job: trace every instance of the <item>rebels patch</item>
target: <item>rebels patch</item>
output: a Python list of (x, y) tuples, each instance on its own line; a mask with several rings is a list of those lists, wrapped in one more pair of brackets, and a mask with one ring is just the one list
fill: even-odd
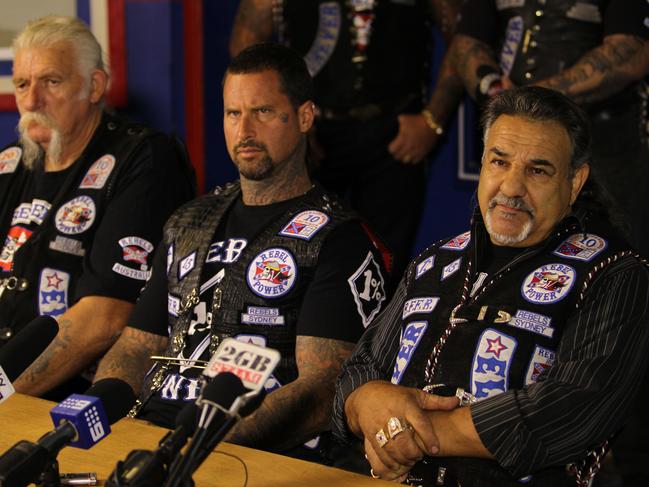
[(461, 264), (462, 258), (459, 258), (445, 266), (442, 270), (441, 279), (442, 281), (446, 279), (456, 273), (459, 269)]
[(602, 238), (593, 234), (588, 234), (578, 233), (571, 236), (563, 242), (555, 249), (553, 253), (561, 257), (585, 261), (590, 261), (597, 255), (607, 248), (607, 242)]
[(49, 242), (49, 248), (56, 251), (73, 255), (80, 257), (83, 257), (85, 254), (85, 250), (82, 245), (82, 242), (77, 240), (59, 235), (57, 235), (54, 240)]
[(524, 23), (521, 16), (516, 16), (509, 19), (506, 30), (505, 40), (503, 43), (500, 56), (500, 67), (505, 75), (509, 75), (513, 66), (517, 51), (523, 37)]
[(400, 348), (395, 363), (391, 380), (392, 384), (399, 384), (410, 361), (427, 327), (427, 321), (410, 322), (403, 331), (401, 337)]
[(442, 249), (457, 251), (463, 250), (467, 247), (470, 242), (470, 230), (457, 236), (449, 241), (445, 244), (440, 247)]
[(34, 223), (40, 225), (44, 220), (52, 205), (47, 201), (34, 198), (31, 203), (26, 202), (19, 205), (14, 211), (11, 224), (13, 225), (20, 224), (28, 225)]
[(254, 325), (273, 326), (281, 326), (285, 325), (285, 321), (284, 316), (279, 314), (279, 309), (277, 308), (258, 307), (254, 306), (247, 306), (247, 313), (242, 313), (241, 318), (242, 323)]
[(328, 215), (320, 211), (312, 210), (308, 210), (300, 213), (293, 218), (278, 234), (282, 236), (299, 238), (308, 241), (321, 229), (328, 223), (330, 219)]
[(68, 291), (70, 279), (70, 274), (56, 269), (48, 268), (44, 268), (41, 272), (39, 282), (38, 304), (39, 308), (39, 314), (56, 317), (62, 314), (67, 310), (68, 304)]
[(277, 298), (284, 295), (290, 291), (295, 283), (297, 275), (297, 267), (293, 255), (287, 250), (280, 248), (269, 248), (255, 256), (248, 267), (247, 276), (247, 282), (250, 289), (259, 296), (269, 298)]
[(567, 295), (575, 282), (576, 272), (574, 268), (560, 263), (554, 263), (542, 266), (531, 273), (526, 277), (522, 285), (521, 290), (523, 297), (530, 302), (540, 304), (547, 304), (559, 301)]
[(15, 172), (19, 162), (22, 155), (22, 148), (15, 146), (14, 147), (10, 147), (1, 152), (0, 153), (0, 174), (7, 174)]
[(525, 384), (528, 385), (537, 382), (540, 375), (554, 364), (555, 358), (555, 353), (554, 351), (537, 345), (530, 362), (526, 376)]
[(363, 326), (367, 327), (373, 318), (379, 313), (382, 303), (385, 299), (384, 281), (379, 266), (370, 251), (361, 265), (348, 280), (352, 294), (356, 303), (358, 312), (362, 320)]
[(423, 297), (419, 298), (415, 298), (405, 301), (402, 314), (402, 320), (409, 316), (416, 313), (429, 313), (433, 311), (439, 301), (439, 297)]
[[(142, 280), (148, 280), (151, 272), (148, 268), (147, 261), (149, 255), (154, 248), (152, 244), (145, 239), (135, 236), (121, 238), (118, 242), (122, 250), (123, 260), (129, 265), (125, 265), (118, 263), (114, 264), (112, 270), (117, 273), (133, 279)], [(139, 266), (135, 270), (131, 265)]]
[(96, 216), (96, 210), (94, 201), (89, 196), (83, 195), (71, 200), (62, 205), (57, 212), (55, 218), (55, 225), (58, 231), (67, 235), (79, 234), (90, 228), (94, 221)]
[(79, 187), (82, 189), (99, 189), (103, 188), (115, 165), (115, 156), (108, 154), (106, 154), (93, 163), (84, 177)]
[(517, 344), (515, 339), (494, 329), (486, 329), (482, 334), (474, 355), (471, 373), (471, 382), (472, 392), (477, 400), (496, 395), (506, 391), (508, 387), (509, 372)]
[(547, 337), (552, 338), (554, 333), (554, 328), (550, 326), (551, 324), (551, 318), (540, 314), (522, 310), (517, 310), (516, 315), (507, 322), (511, 326), (525, 330)]
[(431, 270), (434, 266), (435, 256), (430, 256), (418, 264), (416, 268), (416, 274), (415, 278), (417, 279), (427, 272)]

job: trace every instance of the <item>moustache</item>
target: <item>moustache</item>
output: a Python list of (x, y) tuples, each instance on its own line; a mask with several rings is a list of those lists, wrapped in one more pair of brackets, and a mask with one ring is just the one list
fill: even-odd
[(533, 219), (535, 215), (534, 209), (529, 206), (522, 198), (516, 197), (507, 197), (501, 194), (498, 194), (490, 200), (488, 205), (489, 209), (493, 209), (498, 204), (506, 206), (517, 210), (521, 210), (527, 212)]
[(235, 152), (238, 152), (240, 149), (245, 148), (253, 148), (266, 151), (266, 146), (262, 143), (254, 140), (252, 139), (247, 139), (237, 144), (234, 148)]
[(31, 123), (35, 123), (44, 127), (56, 130), (58, 129), (57, 125), (53, 119), (48, 115), (43, 113), (37, 112), (27, 112), (22, 114), (19, 121), (19, 128), (21, 131), (25, 131)]

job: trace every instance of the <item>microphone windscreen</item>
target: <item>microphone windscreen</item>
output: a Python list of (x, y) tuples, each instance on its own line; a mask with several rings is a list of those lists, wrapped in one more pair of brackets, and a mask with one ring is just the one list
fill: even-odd
[(57, 334), (59, 329), (57, 321), (52, 316), (39, 316), (30, 322), (0, 349), (0, 365), (5, 372), (9, 380), (13, 382), (36, 360), (52, 341)]
[(241, 380), (234, 374), (230, 372), (224, 372), (218, 374), (209, 382), (205, 385), (202, 394), (203, 400), (215, 403), (224, 408), (229, 409), (234, 401), (240, 396), (249, 391), (243, 384)]
[(192, 436), (197, 426), (198, 420), (199, 409), (196, 405), (194, 401), (185, 405), (178, 414), (176, 418), (175, 423), (176, 428), (180, 427), (182, 426), (184, 431), (188, 437)]
[(255, 395), (250, 399), (248, 401), (245, 405), (243, 405), (239, 411), (239, 415), (242, 417), (247, 417), (259, 408), (266, 396), (266, 390), (261, 388), (260, 392)]
[(98, 381), (88, 388), (83, 394), (96, 397), (100, 399), (106, 413), (107, 418), (110, 424), (114, 423), (125, 416), (129, 411), (137, 399), (133, 390), (130, 385), (121, 379), (113, 378), (106, 378)]

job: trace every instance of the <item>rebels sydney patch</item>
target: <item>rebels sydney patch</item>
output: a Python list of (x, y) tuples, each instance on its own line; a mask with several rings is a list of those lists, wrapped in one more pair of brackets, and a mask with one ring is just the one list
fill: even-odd
[(247, 306), (247, 313), (242, 313), (241, 318), (242, 323), (254, 325), (273, 326), (283, 326), (285, 323), (284, 315), (280, 315), (278, 308), (269, 308), (265, 307)]
[(508, 387), (509, 371), (517, 344), (515, 339), (494, 329), (486, 329), (482, 334), (474, 356), (471, 374), (471, 382), (472, 392), (477, 399), (481, 399), (499, 394), (506, 391)]
[(312, 210), (308, 210), (300, 213), (293, 218), (279, 233), (279, 235), (290, 237), (300, 238), (308, 241), (322, 228), (329, 222), (329, 216), (320, 211)]
[(103, 188), (115, 165), (115, 156), (108, 154), (106, 154), (93, 163), (84, 177), (79, 187), (82, 189), (99, 189)]
[(408, 365), (427, 327), (427, 322), (423, 321), (409, 323), (403, 331), (401, 338), (400, 347), (395, 363), (391, 380), (392, 384), (399, 384)]
[(405, 301), (402, 314), (402, 320), (409, 316), (416, 313), (431, 313), (434, 309), (439, 301), (439, 297), (423, 297), (419, 298), (415, 298)]
[(445, 266), (442, 270), (441, 279), (442, 281), (446, 279), (454, 274), (459, 270), (462, 259), (463, 258), (459, 258)]
[(62, 205), (57, 212), (55, 218), (55, 224), (58, 231), (67, 235), (79, 234), (90, 228), (96, 217), (96, 210), (94, 201), (88, 196), (82, 195), (71, 200)]
[(435, 256), (430, 256), (418, 264), (417, 263), (415, 279), (417, 279), (427, 272), (431, 270), (434, 266)]
[(509, 325), (547, 337), (552, 338), (554, 333), (554, 328), (550, 326), (551, 324), (551, 318), (544, 315), (523, 310), (517, 310), (515, 316), (511, 318), (508, 322)]
[(534, 352), (527, 371), (525, 383), (527, 385), (537, 382), (540, 375), (554, 364), (555, 358), (555, 353), (554, 351), (537, 345)]
[(49, 248), (60, 252), (81, 257), (85, 256), (85, 250), (82, 245), (82, 242), (68, 237), (57, 235), (54, 240), (49, 242)]
[(463, 250), (467, 247), (470, 242), (470, 231), (461, 234), (452, 239), (445, 244), (440, 247), (442, 249), (458, 251)]
[(607, 242), (602, 238), (593, 234), (588, 234), (578, 233), (572, 235), (558, 246), (558, 248), (554, 250), (553, 254), (566, 258), (586, 261), (590, 261), (597, 255), (607, 248)]
[(13, 146), (15, 147), (10, 147), (1, 152), (0, 153), (0, 174), (6, 174), (15, 172), (21, 157), (22, 153), (22, 149), (19, 147)]
[(68, 292), (70, 277), (68, 273), (58, 270), (50, 268), (44, 268), (41, 272), (39, 282), (39, 296), (38, 300), (39, 310), (39, 314), (50, 316), (58, 316), (62, 314), (67, 310), (68, 302)]
[(575, 281), (576, 273), (574, 268), (560, 263), (552, 263), (541, 267), (535, 270), (526, 277), (521, 288), (522, 295), (527, 301), (540, 304), (547, 304), (559, 301), (567, 296)]
[(351, 290), (364, 326), (367, 327), (373, 318), (379, 313), (382, 303), (385, 299), (384, 281), (380, 269), (371, 252), (369, 252), (361, 265), (348, 280)]
[(269, 248), (257, 255), (252, 261), (248, 267), (247, 276), (247, 281), (248, 285), (253, 292), (261, 297), (272, 298), (276, 298), (284, 295), (290, 291), (295, 283), (297, 275), (297, 267), (293, 255), (287, 250), (280, 248)]

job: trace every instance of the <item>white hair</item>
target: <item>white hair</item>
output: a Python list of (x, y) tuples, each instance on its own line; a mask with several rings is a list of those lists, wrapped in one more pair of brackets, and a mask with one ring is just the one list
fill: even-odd
[(76, 52), (80, 74), (89, 82), (92, 71), (98, 69), (107, 72), (103, 59), (101, 47), (87, 25), (78, 18), (72, 17), (51, 15), (28, 22), (26, 26), (13, 41), (12, 46), (15, 52), (19, 49), (35, 47), (50, 47), (60, 43), (69, 43)]

